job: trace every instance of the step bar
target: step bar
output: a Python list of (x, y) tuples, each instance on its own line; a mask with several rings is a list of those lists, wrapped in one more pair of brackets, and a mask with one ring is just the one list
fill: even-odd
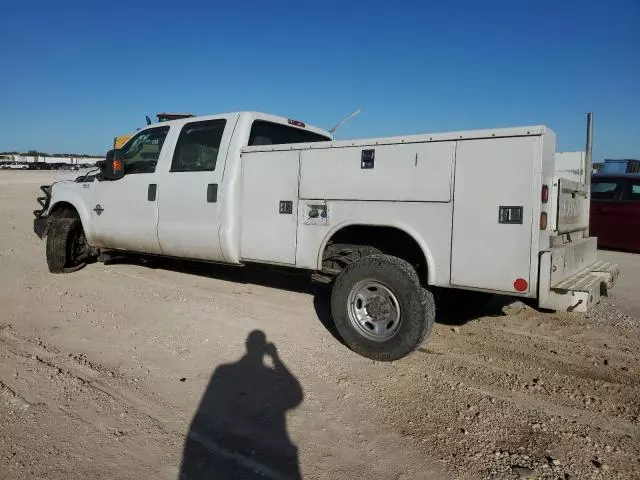
[(551, 252), (544, 252), (541, 257), (540, 270), (540, 282), (539, 307), (559, 311), (587, 312), (591, 306), (600, 302), (601, 296), (608, 296), (608, 290), (613, 287), (619, 273), (619, 265), (609, 262), (597, 261), (582, 270), (551, 285)]

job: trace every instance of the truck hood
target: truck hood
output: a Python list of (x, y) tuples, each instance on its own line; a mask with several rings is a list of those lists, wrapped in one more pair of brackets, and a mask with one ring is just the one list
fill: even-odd
[(89, 172), (93, 170), (97, 171), (96, 167), (91, 168), (82, 168), (78, 170), (74, 171), (63, 171), (59, 173), (54, 177), (54, 181), (58, 182), (59, 181), (75, 181), (79, 177), (83, 176)]

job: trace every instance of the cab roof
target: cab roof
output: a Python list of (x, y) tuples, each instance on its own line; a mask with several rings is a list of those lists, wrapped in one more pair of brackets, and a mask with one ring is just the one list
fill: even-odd
[(148, 126), (171, 125), (181, 125), (192, 122), (197, 121), (211, 120), (220, 118), (241, 117), (241, 116), (248, 117), (250, 121), (257, 120), (262, 120), (285, 125), (290, 127), (303, 129), (324, 136), (329, 140), (333, 140), (333, 135), (328, 131), (308, 124), (299, 120), (283, 117), (262, 112), (252, 111), (240, 111), (236, 112), (231, 112), (208, 115), (202, 115), (183, 118), (154, 123)]

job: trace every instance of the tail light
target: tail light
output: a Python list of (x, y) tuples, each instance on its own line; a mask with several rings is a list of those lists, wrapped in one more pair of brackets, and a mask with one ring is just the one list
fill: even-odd
[(547, 185), (543, 185), (542, 187), (541, 196), (541, 200), (543, 204), (546, 204), (548, 202), (549, 196), (549, 189)]
[(519, 278), (514, 281), (514, 289), (519, 292), (525, 292), (528, 288), (528, 282), (523, 278)]
[(547, 214), (546, 212), (542, 212), (540, 215), (540, 230), (546, 230), (547, 228)]

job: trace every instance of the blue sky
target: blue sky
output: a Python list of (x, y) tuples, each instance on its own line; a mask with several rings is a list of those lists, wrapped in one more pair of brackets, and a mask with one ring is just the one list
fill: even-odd
[(7, 2), (3, 6), (0, 36), (0, 150), (28, 150), (105, 153), (115, 136), (144, 125), (144, 117), (164, 110), (202, 114), (249, 109), (285, 115), (327, 128), (359, 106), (363, 112), (338, 132), (338, 138), (363, 137), (538, 124), (546, 124), (558, 133), (558, 150), (583, 150), (585, 113), (591, 110), (595, 115), (594, 159), (609, 157), (640, 157), (640, 2), (635, 0), (583, 1), (379, 1), (307, 2), (303, 1), (157, 2)]

